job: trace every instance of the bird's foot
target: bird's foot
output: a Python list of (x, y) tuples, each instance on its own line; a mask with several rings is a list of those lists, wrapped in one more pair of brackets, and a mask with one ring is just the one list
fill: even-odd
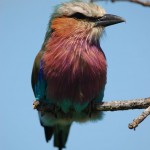
[(55, 105), (53, 105), (53, 114), (55, 118), (56, 118), (60, 117), (61, 109), (59, 106)]
[(56, 106), (54, 106), (54, 114), (55, 118), (58, 118), (58, 114), (57, 116), (58, 110)]

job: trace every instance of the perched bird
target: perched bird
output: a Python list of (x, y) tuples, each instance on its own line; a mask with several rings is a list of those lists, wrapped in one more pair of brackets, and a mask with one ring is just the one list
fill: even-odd
[(65, 147), (71, 125), (73, 121), (80, 122), (84, 122), (90, 120), (94, 120), (101, 119), (103, 113), (95, 112), (91, 109), (86, 109), (94, 102), (101, 102), (103, 98), (106, 81), (107, 67), (105, 55), (100, 46), (99, 40), (103, 32), (105, 27), (115, 24), (119, 23), (124, 22), (124, 19), (115, 15), (107, 14), (104, 9), (92, 3), (76, 2), (69, 2), (61, 4), (57, 7), (52, 15), (48, 25), (48, 29), (45, 38), (44, 42), (41, 49), (37, 55), (33, 66), (32, 77), (32, 86), (36, 100), (48, 103), (56, 108), (54, 114), (47, 112), (43, 114), (39, 111), (39, 117), (41, 125), (44, 127), (46, 140), (48, 142), (54, 134), (54, 146), (59, 148), (61, 150)]

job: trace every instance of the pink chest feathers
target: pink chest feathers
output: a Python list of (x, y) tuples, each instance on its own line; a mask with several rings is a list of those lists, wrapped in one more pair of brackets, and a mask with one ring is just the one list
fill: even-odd
[(42, 59), (43, 63), (43, 67), (44, 75), (46, 79), (48, 84), (47, 87), (47, 96), (54, 99), (59, 101), (65, 99), (80, 102), (90, 101), (97, 96), (98, 96), (99, 92), (103, 89), (106, 83), (106, 77), (107, 67), (105, 57), (101, 49), (96, 47), (97, 46), (83, 44), (82, 47), (79, 43), (75, 46), (72, 44), (67, 43), (66, 45), (62, 45), (60, 44), (57, 46), (49, 42), (46, 46), (46, 50), (44, 54)]

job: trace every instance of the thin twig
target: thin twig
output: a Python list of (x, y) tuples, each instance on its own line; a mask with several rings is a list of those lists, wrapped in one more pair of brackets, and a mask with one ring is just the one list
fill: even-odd
[(130, 0), (130, 2), (139, 4), (143, 6), (150, 7), (150, 1), (146, 1), (134, 0)]
[(105, 1), (109, 2), (107, 1), (116, 2), (129, 2), (138, 4), (146, 7), (150, 7), (150, 1), (134, 0), (91, 0), (91, 2), (101, 1)]
[(150, 116), (150, 105), (148, 108), (143, 111), (145, 112), (141, 112), (143, 113), (137, 118), (133, 120), (133, 122), (128, 125), (129, 129), (135, 129), (149, 114)]

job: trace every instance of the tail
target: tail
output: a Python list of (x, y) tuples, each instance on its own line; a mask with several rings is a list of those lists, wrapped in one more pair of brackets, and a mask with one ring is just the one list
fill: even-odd
[(53, 134), (54, 134), (54, 145), (56, 148), (57, 146), (59, 150), (63, 150), (61, 149), (65, 148), (66, 143), (68, 138), (69, 132), (71, 125), (71, 124), (67, 125), (56, 125), (52, 127), (44, 127), (45, 133), (45, 137), (47, 142), (51, 139)]

